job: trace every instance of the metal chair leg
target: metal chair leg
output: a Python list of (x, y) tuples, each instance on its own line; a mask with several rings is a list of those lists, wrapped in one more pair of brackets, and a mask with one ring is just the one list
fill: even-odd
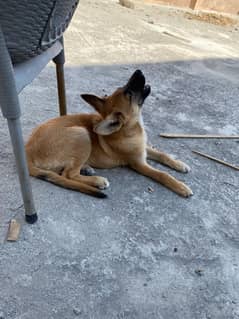
[(31, 224), (35, 223), (37, 220), (37, 214), (35, 209), (30, 181), (27, 164), (25, 151), (21, 127), (20, 118), (16, 119), (8, 119), (8, 126), (11, 138), (14, 154), (15, 156), (17, 169), (21, 188), (21, 191), (24, 203), (25, 211), (26, 216), (25, 217), (26, 221)]
[(53, 59), (53, 60), (56, 65), (57, 84), (58, 88), (58, 96), (60, 115), (62, 116), (67, 114), (66, 96), (65, 89), (64, 69), (65, 57), (64, 52), (64, 48), (63, 39), (61, 40), (63, 47), (62, 51)]
[(36, 222), (37, 218), (37, 214), (34, 205), (27, 164), (21, 128), (20, 121), (20, 108), (18, 96), (15, 81), (12, 63), (4, 40), (3, 34), (0, 27), (0, 47), (1, 51), (0, 62), (0, 105), (3, 115), (8, 121), (8, 125), (13, 147), (18, 173), (24, 205), (25, 208), (26, 220), (28, 223), (32, 223)]

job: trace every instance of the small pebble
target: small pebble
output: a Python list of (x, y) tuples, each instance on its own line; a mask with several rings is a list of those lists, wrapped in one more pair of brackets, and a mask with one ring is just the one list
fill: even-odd
[(178, 248), (176, 246), (173, 251), (176, 252), (178, 251)]
[(82, 310), (79, 308), (75, 308), (77, 307), (73, 308), (73, 313), (77, 316), (81, 315), (82, 314)]
[(148, 187), (148, 191), (149, 193), (153, 193), (154, 191), (154, 189), (150, 187)]
[(203, 274), (203, 270), (199, 269), (196, 269), (195, 272), (198, 276), (202, 276)]

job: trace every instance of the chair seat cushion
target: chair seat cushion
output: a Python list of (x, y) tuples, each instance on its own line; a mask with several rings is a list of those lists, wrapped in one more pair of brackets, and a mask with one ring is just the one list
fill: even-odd
[(0, 23), (11, 58), (14, 64), (20, 63), (41, 53), (49, 48), (56, 40), (60, 38), (67, 27), (77, 6), (79, 0), (27, 0), (0, 0)]

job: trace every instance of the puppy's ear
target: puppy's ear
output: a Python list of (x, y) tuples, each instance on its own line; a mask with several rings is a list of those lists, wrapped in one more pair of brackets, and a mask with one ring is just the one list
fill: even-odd
[(105, 119), (96, 124), (93, 129), (95, 133), (99, 134), (100, 135), (109, 135), (120, 130), (123, 124), (121, 120), (115, 116), (111, 114)]
[(82, 94), (81, 96), (83, 100), (84, 100), (89, 104), (97, 111), (100, 113), (104, 112), (103, 111), (105, 102), (104, 99), (101, 98), (94, 95), (88, 94)]

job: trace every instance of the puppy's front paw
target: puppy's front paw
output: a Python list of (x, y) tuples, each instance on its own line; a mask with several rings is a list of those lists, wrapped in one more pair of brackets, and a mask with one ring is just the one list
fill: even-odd
[(183, 162), (179, 160), (177, 160), (176, 163), (175, 169), (180, 172), (185, 173), (191, 172), (189, 171), (191, 170), (189, 166)]
[(193, 194), (192, 190), (186, 185), (183, 183), (181, 182), (180, 181), (177, 189), (176, 192), (180, 195), (187, 198), (188, 197), (192, 196)]
[(102, 177), (98, 176), (97, 179), (97, 187), (102, 190), (108, 188), (110, 184), (107, 178)]

